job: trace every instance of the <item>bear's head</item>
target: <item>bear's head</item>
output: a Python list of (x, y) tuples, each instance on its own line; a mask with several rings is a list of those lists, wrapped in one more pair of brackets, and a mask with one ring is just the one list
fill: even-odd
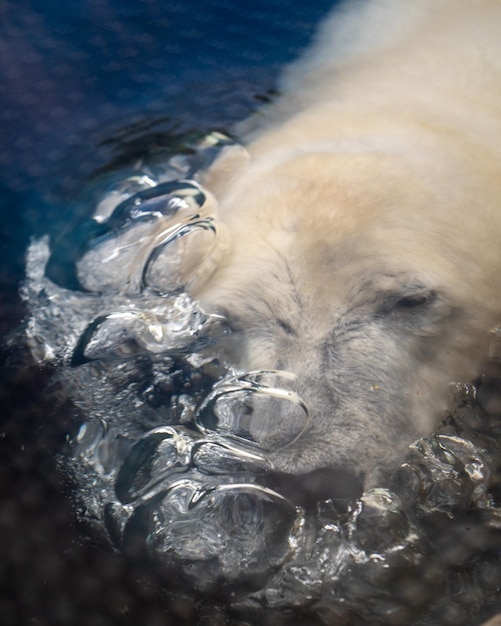
[[(472, 172), (465, 161), (457, 161), (452, 168), (444, 156), (354, 151), (349, 153), (297, 153), (285, 158), (259, 158), (240, 168), (237, 176), (228, 176), (228, 167), (216, 164), (206, 180), (220, 201), (220, 216), (230, 232), (231, 249), (210, 280), (196, 294), (206, 309), (225, 315), (232, 330), (226, 346), (231, 358), (246, 369), (275, 369), (291, 371), (298, 377), (299, 392), (313, 417), (308, 430), (292, 445), (269, 453), (273, 464), (280, 472), (303, 473), (321, 467), (341, 468), (374, 478), (393, 467), (413, 440), (436, 429), (447, 403), (448, 382), (474, 379), (488, 353), (489, 331), (496, 325), (501, 304), (501, 263), (498, 244), (501, 224), (494, 203), (501, 186)], [(221, 171), (228, 183), (221, 184)]]

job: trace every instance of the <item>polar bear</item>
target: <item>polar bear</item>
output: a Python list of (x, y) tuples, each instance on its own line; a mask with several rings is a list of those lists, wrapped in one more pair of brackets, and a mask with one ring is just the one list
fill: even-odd
[(295, 443), (269, 454), (276, 470), (298, 474), (325, 467), (341, 468), (374, 480), (395, 466), (412, 440), (436, 429), (447, 402), (449, 381), (470, 381), (477, 375), (488, 352), (490, 332), (501, 320), (501, 4), (500, 0), (348, 0), (325, 21), (312, 48), (284, 73), (279, 99), (241, 127), (249, 159), (236, 150), (223, 152), (203, 181), (218, 199), (220, 216), (231, 234), (230, 249), (210, 279), (194, 292), (207, 310), (225, 314), (233, 331), (226, 349), (243, 368), (288, 370), (298, 375), (299, 392), (313, 416), (309, 428)]

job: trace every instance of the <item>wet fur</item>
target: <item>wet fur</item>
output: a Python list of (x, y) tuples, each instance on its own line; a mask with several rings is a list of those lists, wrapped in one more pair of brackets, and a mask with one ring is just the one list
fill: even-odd
[(277, 468), (295, 474), (331, 465), (369, 476), (370, 482), (394, 466), (415, 437), (433, 432), (447, 403), (448, 382), (474, 379), (488, 352), (489, 330), (500, 321), (501, 304), (501, 0), (349, 0), (326, 20), (310, 50), (284, 74), (281, 99), (241, 126), (250, 159), (235, 151), (224, 153), (204, 181), (219, 200), (219, 213), (231, 236), (231, 248), (208, 284), (196, 293), (206, 308), (226, 313), (234, 330), (228, 350), (245, 368), (277, 368), (296, 372), (300, 391), (314, 416), (310, 430), (294, 445), (271, 455)]

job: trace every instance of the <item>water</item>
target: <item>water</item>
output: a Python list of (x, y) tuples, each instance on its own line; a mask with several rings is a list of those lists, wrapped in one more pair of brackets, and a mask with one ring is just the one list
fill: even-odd
[[(226, 332), (223, 320), (211, 319), (180, 294), (163, 295), (172, 285), (148, 294), (148, 317), (139, 295), (132, 306), (130, 294), (71, 291), (91, 271), (72, 272), (79, 229), (66, 239), (72, 248), (52, 260), (61, 274), (48, 283), (40, 272), (49, 252), (43, 240), (31, 248), (31, 280), (24, 290), (33, 312), (26, 331), (36, 361), (47, 366), (13, 368), (10, 393), (1, 392), (4, 420), (2, 430), (0, 543), (7, 576), (1, 578), (0, 621), (5, 624), (195, 624), (303, 624), (476, 624), (501, 608), (499, 586), (499, 413), (498, 371), (477, 386), (454, 389), (450, 415), (442, 429), (442, 436), (418, 443), (392, 484), (360, 497), (356, 485), (347, 484), (346, 494), (331, 494), (332, 476), (315, 475), (296, 482), (293, 494), (285, 478), (268, 473), (265, 428), (248, 428), (245, 411), (214, 418), (210, 426), (225, 427), (224, 435), (212, 439), (202, 417), (197, 427), (197, 409), (219, 385), (248, 375), (234, 370), (216, 352), (218, 337)], [(247, 116), (273, 85), (277, 70), (306, 44), (318, 18), (332, 5), (330, 0), (313, 4), (222, 0), (204, 3), (163, 1), (131, 2), (104, 0), (70, 3), (29, 1), (2, 6), (2, 71), (4, 82), (0, 120), (4, 141), (0, 156), (2, 224), (2, 329), (20, 317), (16, 281), (23, 277), (28, 234), (57, 233), (71, 220), (81, 223), (91, 206), (101, 218), (109, 216), (121, 198), (158, 183), (126, 167), (150, 152), (150, 169), (177, 154), (187, 156), (174, 134), (194, 128), (223, 127)], [(94, 531), (129, 556), (127, 560), (85, 542), (85, 532)], [(135, 513), (148, 494), (161, 494), (164, 486), (169, 493), (146, 509), (146, 528)], [(201, 546), (194, 532), (207, 532), (210, 560), (196, 561)], [(294, 394), (294, 384), (278, 375), (266, 385)], [(68, 432), (71, 438), (56, 474), (52, 460)], [(67, 491), (74, 494), (77, 513), (88, 526), (75, 528)], [(84, 187), (93, 198), (68, 206), (67, 198)], [(101, 168), (104, 183), (88, 187), (88, 175)], [(299, 407), (290, 438), (300, 434), (304, 411)], [(177, 522), (176, 533), (169, 536), (159, 514)], [(173, 174), (173, 178), (192, 178), (200, 164)], [(499, 359), (499, 334), (493, 344), (494, 365)], [(178, 581), (180, 588), (162, 600), (162, 594)], [(194, 453), (188, 458), (177, 450), (182, 443)], [(131, 563), (146, 563), (142, 578)], [(210, 496), (215, 504), (215, 517), (206, 508)], [(15, 345), (14, 361), (21, 360), (20, 343)], [(161, 585), (151, 584), (155, 567)], [(170, 314), (161, 318), (167, 298)], [(233, 434), (235, 420), (244, 427)]]
[[(37, 363), (56, 367), (52, 382), (72, 403), (76, 425), (60, 458), (61, 469), (73, 480), (78, 515), (133, 562), (147, 564), (165, 578), (167, 586), (175, 584), (207, 602), (215, 602), (234, 623), (295, 623), (302, 617), (309, 624), (474, 624), (498, 604), (501, 578), (500, 539), (500, 416), (495, 375), (484, 377), (475, 387), (461, 383), (451, 386), (451, 412), (438, 433), (414, 443), (391, 481), (359, 494), (355, 485), (344, 494), (325, 493), (316, 474), (303, 497), (291, 495), (290, 478), (277, 475), (266, 452), (296, 442), (311, 420), (288, 372), (243, 372), (228, 361), (219, 343), (230, 331), (223, 318), (205, 313), (184, 291), (190, 280), (204, 281), (206, 263), (217, 262), (219, 230), (212, 199), (197, 180), (197, 174), (230, 139), (219, 133), (190, 140), (190, 156), (145, 160), (133, 170), (103, 175), (86, 194), (87, 220), (51, 246), (45, 237), (31, 242), (23, 294), (29, 313), (23, 335)], [(492, 363), (497, 366), (499, 336), (493, 334)], [(272, 415), (288, 416), (286, 423), (271, 420)], [(170, 272), (157, 271), (159, 257)], [(288, 409), (271, 410), (278, 402)]]

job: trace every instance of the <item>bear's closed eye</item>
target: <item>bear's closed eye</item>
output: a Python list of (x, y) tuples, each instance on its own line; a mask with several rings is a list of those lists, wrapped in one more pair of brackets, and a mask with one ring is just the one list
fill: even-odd
[(405, 295), (392, 293), (393, 294), (387, 294), (383, 301), (381, 309), (381, 314), (403, 313), (415, 310), (422, 310), (433, 303), (437, 298), (437, 293), (435, 290), (423, 289), (424, 290), (414, 291)]
[(405, 296), (399, 299), (393, 306), (394, 309), (412, 309), (424, 306), (430, 304), (434, 300), (436, 296), (436, 292), (432, 291), (426, 291), (428, 292), (423, 292)]

